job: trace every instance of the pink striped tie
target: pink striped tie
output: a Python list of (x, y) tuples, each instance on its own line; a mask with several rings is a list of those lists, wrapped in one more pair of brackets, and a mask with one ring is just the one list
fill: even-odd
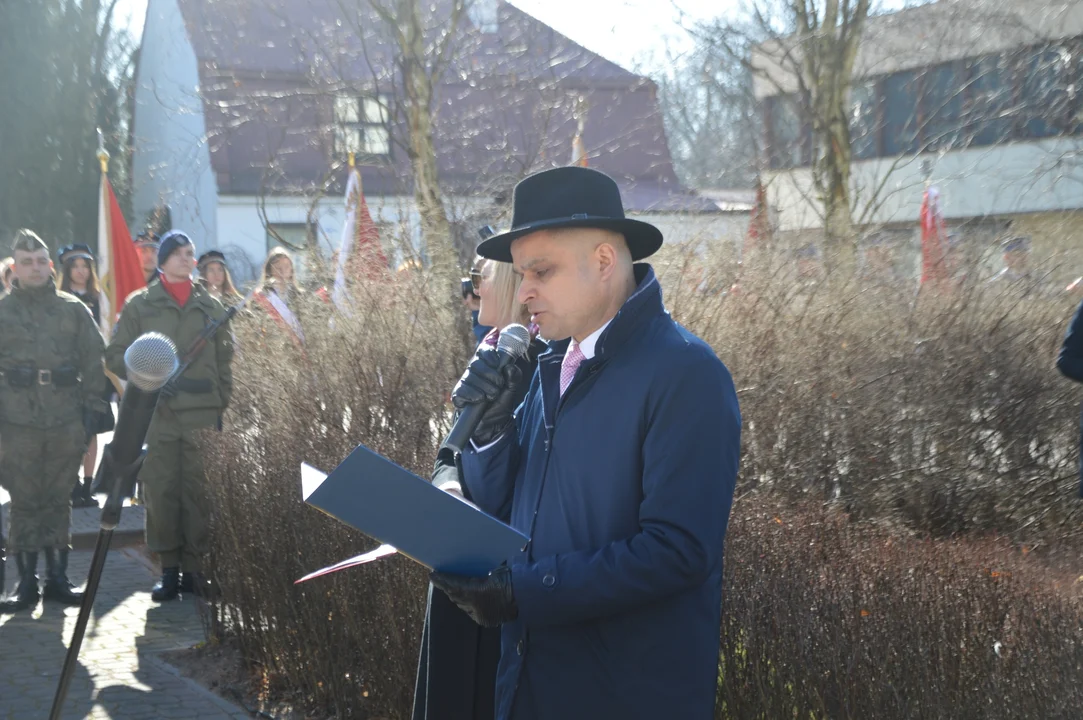
[(576, 341), (572, 340), (569, 345), (568, 350), (562, 361), (560, 379), (560, 394), (562, 397), (575, 375), (577, 370), (585, 358)]

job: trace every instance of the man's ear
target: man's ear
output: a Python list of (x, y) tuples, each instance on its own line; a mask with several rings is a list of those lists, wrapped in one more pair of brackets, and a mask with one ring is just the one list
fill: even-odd
[(595, 249), (594, 256), (602, 279), (607, 280), (612, 277), (617, 265), (617, 254), (616, 250), (608, 240), (600, 243)]

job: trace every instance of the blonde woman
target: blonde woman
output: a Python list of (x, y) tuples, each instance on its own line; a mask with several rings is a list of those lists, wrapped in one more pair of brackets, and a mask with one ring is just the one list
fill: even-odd
[[(430, 585), (415, 694), (413, 720), (435, 720), (439, 718), (458, 718), (474, 720), (492, 720), (494, 714), (496, 671), (500, 653), (500, 628), (482, 628), (438, 590)], [(492, 326), (493, 330), (482, 340), (479, 351), (495, 346), (501, 329), (512, 323), (528, 324), (530, 311), (517, 300), (519, 278), (508, 263), (478, 259), (471, 274), (475, 294), (480, 298), (479, 323)], [(469, 502), (455, 455), (449, 448), (442, 448), (438, 454), (432, 478), (433, 485)], [(530, 352), (519, 364), (524, 377), (530, 378), (536, 367), (538, 354), (546, 348), (533, 331)], [(522, 383), (525, 396), (527, 383)]]
[(303, 345), (304, 337), (300, 322), (297, 314), (301, 299), (302, 292), (296, 282), (293, 262), (289, 254), (284, 248), (276, 247), (269, 254), (264, 264), (257, 292), (253, 295), (255, 302), (281, 327), (290, 332), (296, 344)]
[(500, 329), (512, 323), (529, 325), (530, 313), (526, 306), (518, 302), (517, 297), (520, 278), (514, 272), (511, 264), (477, 258), (474, 267), (477, 269), (471, 272), (471, 281), (474, 287), (474, 293), (479, 297), (478, 324), (494, 328), (482, 340), (482, 345), (496, 347)]
[(243, 297), (235, 288), (224, 254), (216, 250), (211, 250), (200, 256), (197, 262), (197, 268), (199, 275), (199, 281), (207, 290), (227, 308), (241, 301)]

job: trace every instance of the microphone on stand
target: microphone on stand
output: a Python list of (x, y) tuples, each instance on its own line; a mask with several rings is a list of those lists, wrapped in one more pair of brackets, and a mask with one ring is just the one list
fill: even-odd
[[(126, 472), (132, 464), (141, 461), (145, 438), (154, 413), (160, 390), (176, 371), (179, 363), (177, 349), (172, 340), (163, 334), (152, 332), (139, 336), (125, 352), (124, 359), (128, 381), (121, 400), (112, 441), (106, 447), (92, 486), (92, 493), (107, 493), (112, 499), (113, 491), (120, 480), (119, 499), (131, 497), (138, 470)], [(103, 511), (103, 526), (108, 514)], [(115, 509), (118, 515), (121, 505), (117, 504)]]
[[(502, 371), (519, 359), (526, 356), (530, 345), (530, 332), (524, 325), (513, 323), (500, 330), (496, 350), (500, 357), (499, 369)], [(462, 408), (443, 444), (456, 452), (461, 452), (472, 436), (490, 403), (483, 402), (470, 405)]]
[(151, 332), (139, 336), (125, 352), (124, 359), (128, 381), (121, 399), (112, 441), (103, 449), (103, 456), (92, 485), (92, 493), (105, 492), (108, 496), (101, 515), (99, 535), (91, 564), (79, 614), (61, 673), (49, 718), (59, 720), (92, 609), (113, 533), (119, 522), (124, 499), (131, 496), (136, 479), (146, 453), (143, 447), (161, 389), (179, 366), (176, 345), (163, 334)]

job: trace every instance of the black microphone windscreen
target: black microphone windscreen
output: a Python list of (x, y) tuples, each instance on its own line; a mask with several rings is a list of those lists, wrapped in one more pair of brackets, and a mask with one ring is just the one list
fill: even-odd
[(125, 352), (124, 358), (128, 381), (144, 392), (153, 392), (159, 390), (176, 370), (179, 364), (176, 346), (171, 339), (161, 333), (149, 332), (138, 337)]

